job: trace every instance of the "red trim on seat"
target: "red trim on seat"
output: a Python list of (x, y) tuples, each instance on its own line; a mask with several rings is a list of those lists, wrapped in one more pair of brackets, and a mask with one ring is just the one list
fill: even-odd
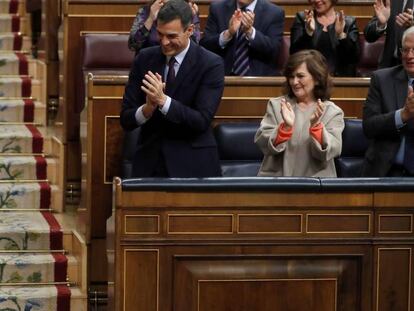
[(31, 99), (24, 99), (24, 120), (22, 121), (27, 122), (33, 122), (34, 120), (34, 101)]
[(55, 260), (54, 269), (54, 281), (57, 282), (66, 282), (67, 272), (68, 259), (67, 258), (64, 254), (60, 253), (52, 253), (53, 256)]
[(20, 16), (16, 15), (12, 15), (12, 19), (11, 22), (12, 30), (10, 31), (15, 32), (19, 32), (20, 30)]
[(41, 211), (43, 212), (41, 212), (43, 216), (48, 223), (50, 228), (50, 249), (53, 250), (62, 250), (63, 248), (63, 233), (61, 230), (60, 224), (58, 222), (51, 212)]
[(18, 4), (19, 4), (18, 0), (8, 0), (10, 1), (9, 4), (9, 14), (16, 14), (18, 10)]
[(19, 75), (28, 75), (28, 61), (26, 56), (20, 52), (15, 52), (15, 53), (19, 60)]
[(39, 183), (40, 189), (40, 209), (49, 209), (51, 206), (51, 189), (50, 185), (46, 182), (41, 182)]
[(30, 124), (26, 124), (26, 126), (30, 131), (32, 134), (32, 152), (35, 153), (41, 153), (43, 150), (43, 137), (41, 133), (39, 131), (36, 126)]
[(45, 158), (41, 156), (37, 156), (35, 157), (36, 163), (36, 175), (38, 180), (43, 180), (47, 179), (47, 163)]
[(31, 79), (28, 77), (23, 77), (21, 78), (22, 82), (21, 89), (22, 97), (30, 97), (31, 95), (31, 88), (32, 84), (31, 83)]
[(57, 297), (57, 311), (70, 311), (70, 302), (71, 292), (69, 287), (65, 285), (58, 285), (56, 286), (58, 294)]
[(23, 39), (21, 35), (22, 34), (15, 33), (14, 35), (13, 46), (13, 50), (16, 51), (21, 50), (22, 48), (22, 43)]

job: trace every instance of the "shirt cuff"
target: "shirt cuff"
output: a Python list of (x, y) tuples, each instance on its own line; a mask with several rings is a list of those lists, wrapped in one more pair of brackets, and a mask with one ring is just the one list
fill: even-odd
[(309, 129), (311, 136), (315, 138), (319, 143), (322, 147), (323, 143), (323, 134), (322, 136), (323, 130), (323, 124), (321, 123), (319, 123)]
[(395, 116), (395, 125), (397, 130), (398, 130), (404, 126), (405, 124), (402, 120), (401, 114), (402, 110), (403, 109), (398, 109), (400, 110), (396, 110), (395, 113), (394, 118)]
[(378, 24), (378, 20), (376, 23), (376, 31), (379, 32), (383, 32), (387, 29), (387, 25), (386, 23), (383, 27), (379, 27)]
[(220, 34), (219, 39), (219, 44), (222, 49), (224, 49), (225, 48), (227, 44), (230, 40), (225, 40), (224, 37), (224, 32), (226, 31), (224, 31)]
[(171, 98), (168, 96), (166, 96), (167, 98), (163, 106), (161, 107), (163, 108), (159, 108), (159, 109), (163, 115), (166, 115), (168, 113), (171, 103)]
[(252, 33), (250, 37), (248, 36), (246, 36), (249, 41), (251, 41), (255, 39), (256, 31), (254, 27), (252, 27)]
[(142, 125), (143, 124), (148, 120), (144, 115), (142, 109), (143, 111), (143, 106), (140, 106), (136, 111), (135, 115), (135, 119), (136, 119), (138, 125)]
[(289, 130), (288, 131), (285, 127), (285, 122), (281, 123), (278, 129), (277, 137), (274, 139), (273, 144), (275, 146), (286, 141), (290, 139), (293, 134), (293, 128), (292, 128)]

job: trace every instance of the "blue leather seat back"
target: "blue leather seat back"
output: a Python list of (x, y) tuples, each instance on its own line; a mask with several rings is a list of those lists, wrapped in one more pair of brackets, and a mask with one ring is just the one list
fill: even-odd
[(221, 161), (222, 173), (224, 177), (248, 177), (257, 176), (263, 158), (263, 154), (254, 142), (254, 137), (260, 123), (252, 122), (241, 122), (239, 123), (223, 123), (219, 124), (214, 128), (214, 132), (218, 147), (219, 156)]
[(360, 177), (366, 149), (367, 149), (368, 145), (368, 140), (365, 135), (363, 131), (362, 124), (362, 120), (358, 119), (345, 119), (345, 126), (344, 130), (342, 134), (342, 153), (339, 158), (335, 159), (335, 163), (338, 177)]
[(122, 150), (121, 176), (123, 178), (131, 178), (132, 176), (132, 161), (135, 155), (136, 150), (136, 146), (138, 139), (140, 128), (136, 128), (135, 130), (131, 131), (124, 131), (124, 136)]

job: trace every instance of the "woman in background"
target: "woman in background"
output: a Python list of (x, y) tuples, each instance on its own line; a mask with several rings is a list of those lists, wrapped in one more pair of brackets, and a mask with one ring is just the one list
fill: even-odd
[[(155, 0), (150, 3), (140, 8), (135, 18), (131, 28), (128, 43), (129, 49), (135, 51), (137, 54), (140, 49), (151, 46), (158, 45), (159, 43), (156, 27), (156, 21), (159, 10), (167, 0)], [(192, 38), (197, 44), (200, 39), (200, 23), (198, 13), (198, 6), (194, 3), (188, 2), (192, 9), (193, 17), (192, 23), (194, 24), (194, 32)]]
[(294, 54), (289, 57), (284, 73), (286, 80), (286, 95), (270, 99), (268, 103), (266, 112), (259, 128), (255, 136), (255, 142), (265, 155), (258, 176), (281, 176), (336, 177), (334, 158), (340, 155), (342, 146), (342, 133), (344, 126), (343, 111), (331, 101), (329, 101), (331, 80), (325, 58), (317, 50), (304, 50)]
[(345, 16), (343, 11), (336, 11), (334, 6), (338, 0), (307, 0), (312, 5), (312, 9), (297, 13), (293, 24), (291, 28), (291, 41), (290, 52), (291, 54), (304, 49), (315, 49), (321, 52), (326, 58), (331, 73), (336, 76), (356, 76), (356, 65), (359, 59), (359, 33), (354, 16)]

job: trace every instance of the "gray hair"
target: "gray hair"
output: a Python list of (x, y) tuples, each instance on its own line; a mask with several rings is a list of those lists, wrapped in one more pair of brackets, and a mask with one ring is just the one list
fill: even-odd
[(411, 26), (405, 30), (402, 37), (402, 41), (401, 42), (403, 46), (405, 41), (405, 40), (407, 36), (413, 33), (414, 33), (414, 26)]

